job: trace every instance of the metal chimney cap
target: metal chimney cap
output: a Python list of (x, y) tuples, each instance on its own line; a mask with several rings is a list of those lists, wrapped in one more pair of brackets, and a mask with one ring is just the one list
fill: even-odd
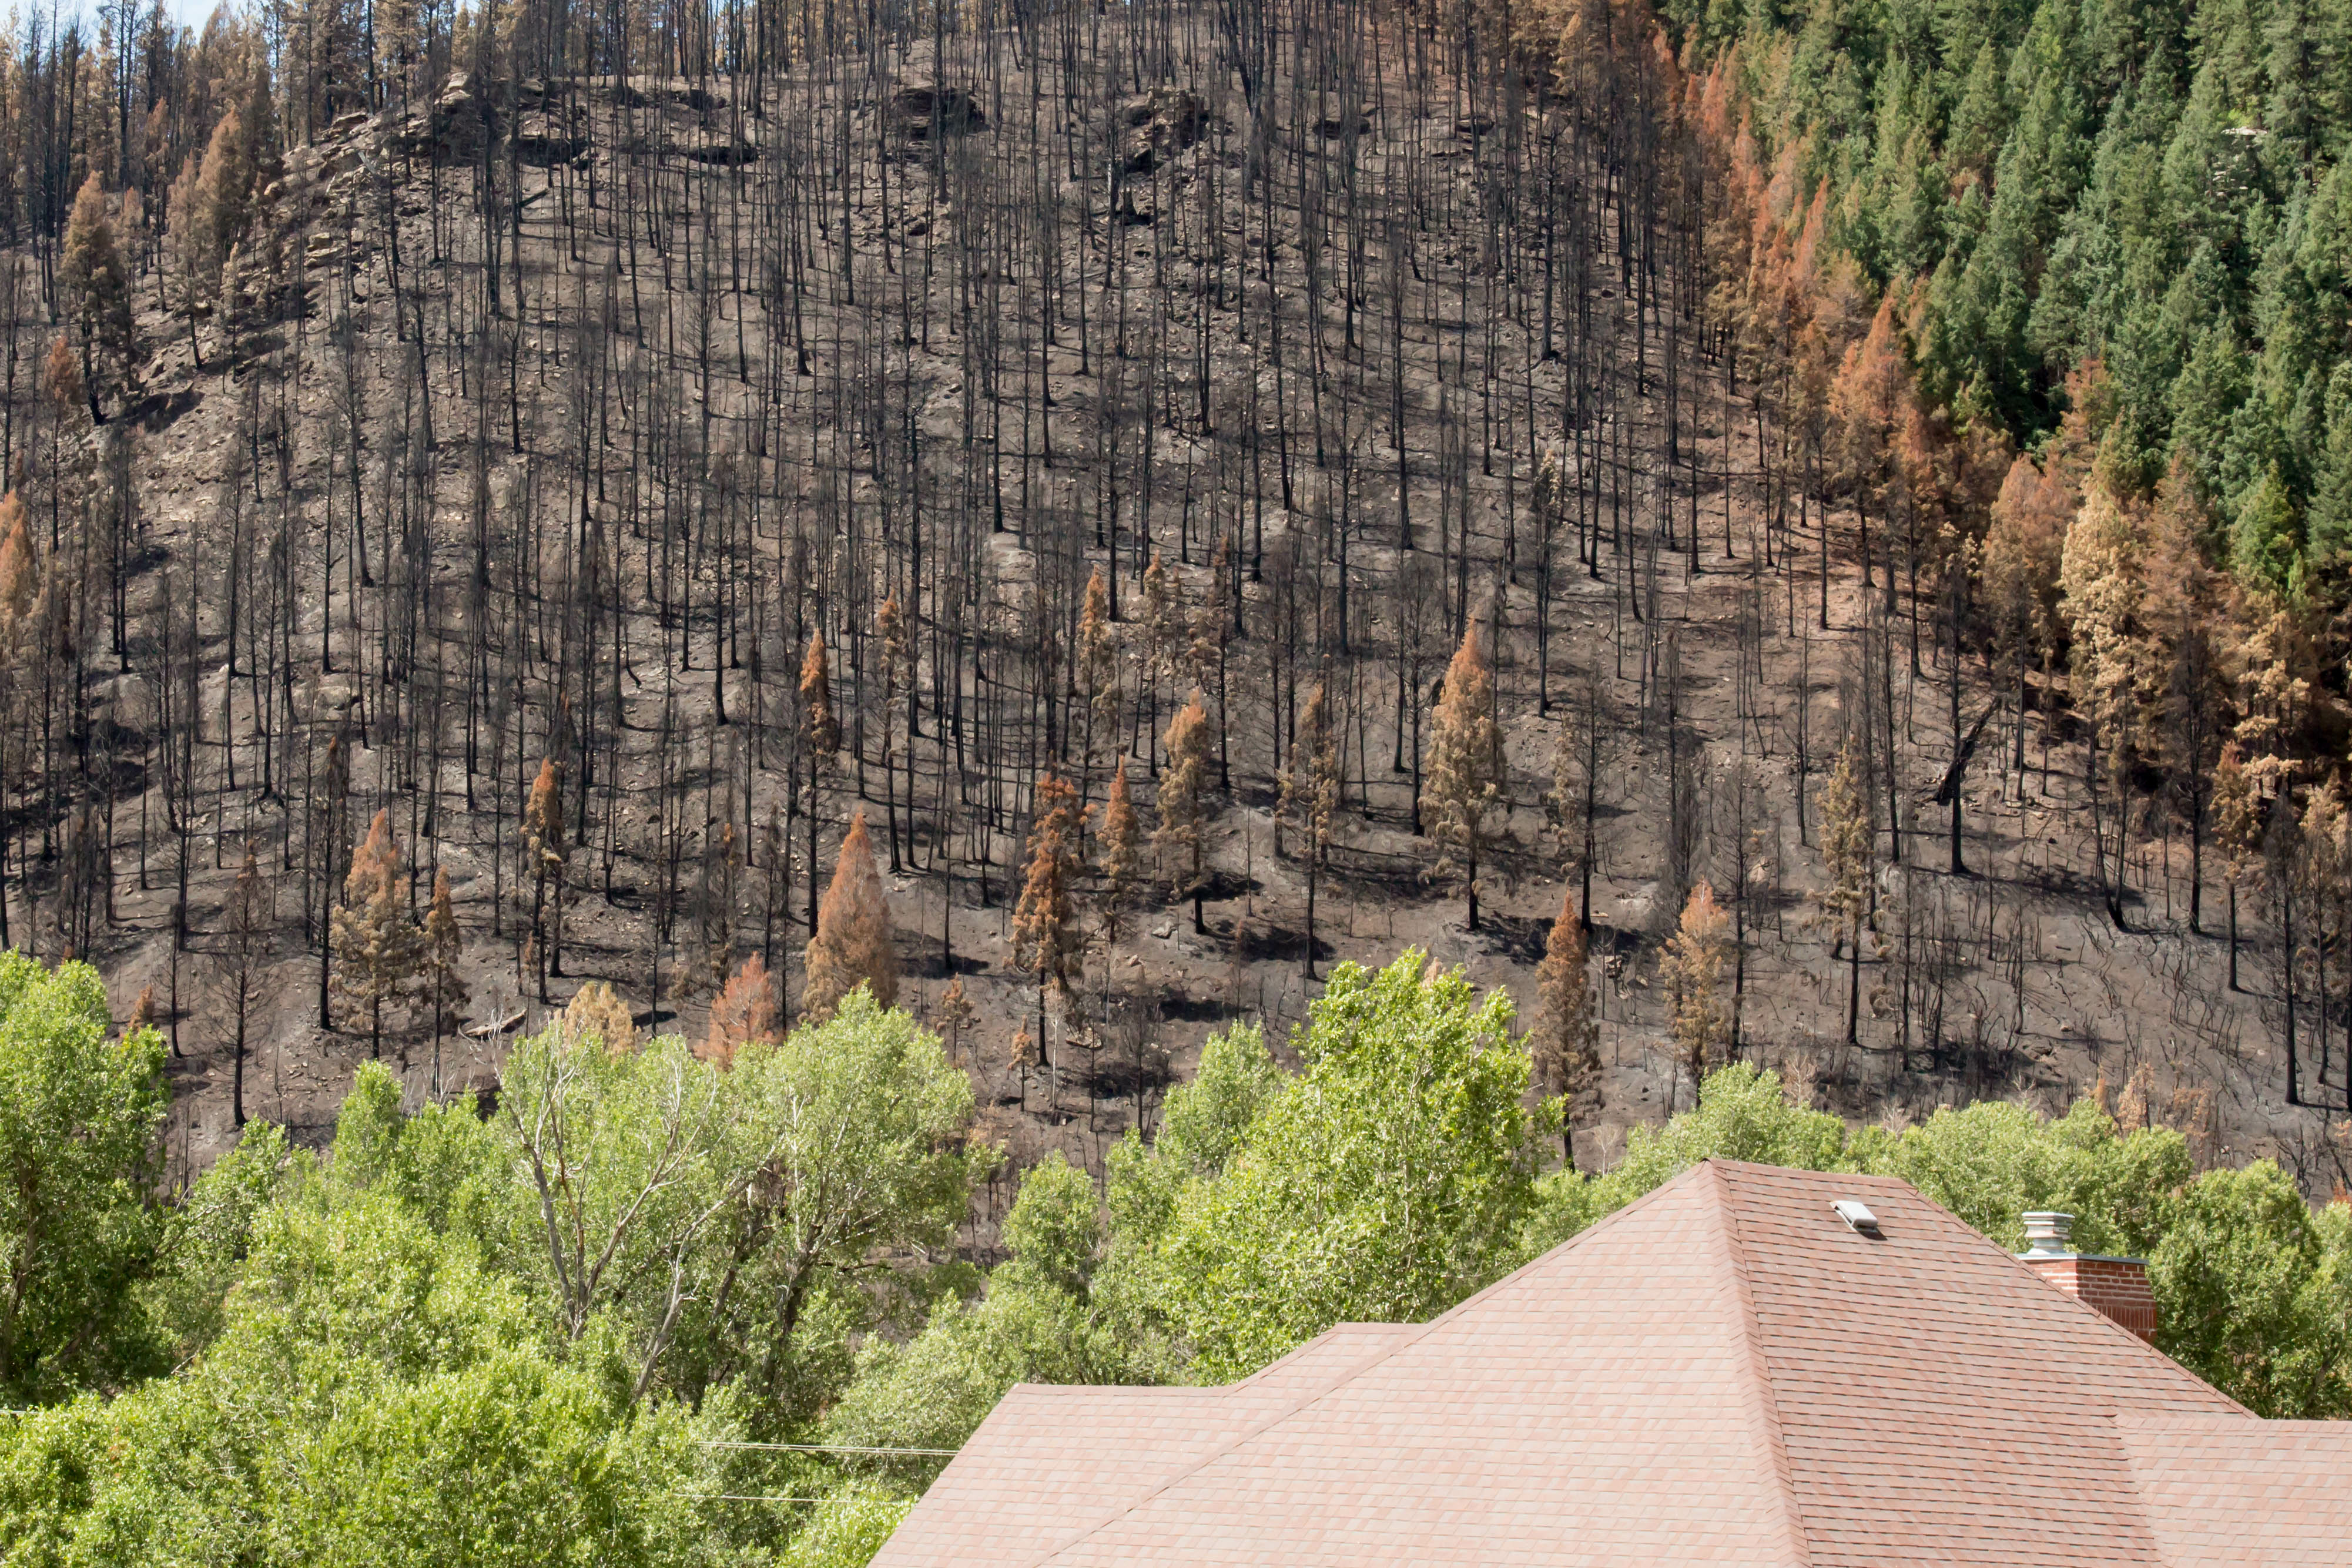
[(2051, 1211), (2035, 1211), (2023, 1214), (2022, 1220), (2030, 1247), (2024, 1257), (2060, 1257), (2072, 1255), (2069, 1240), (2074, 1215)]

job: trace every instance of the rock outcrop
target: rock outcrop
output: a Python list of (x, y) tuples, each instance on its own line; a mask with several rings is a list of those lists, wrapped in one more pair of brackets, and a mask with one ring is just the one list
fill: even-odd
[(1195, 144), (1207, 128), (1210, 117), (1205, 102), (1192, 89), (1162, 88), (1128, 100), (1120, 106), (1120, 152), (1125, 169), (1131, 174), (1148, 174), (1171, 155)]
[(929, 140), (935, 132), (943, 137), (965, 134), (986, 129), (986, 119), (971, 94), (962, 88), (919, 81), (903, 84), (892, 96), (889, 109), (900, 132), (908, 140)]

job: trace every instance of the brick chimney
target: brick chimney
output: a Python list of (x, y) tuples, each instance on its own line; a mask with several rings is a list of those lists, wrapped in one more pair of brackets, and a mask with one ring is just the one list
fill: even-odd
[(2142, 1258), (2080, 1255), (2068, 1247), (2073, 1215), (2062, 1213), (2034, 1212), (2022, 1215), (2030, 1247), (2020, 1258), (2032, 1272), (2091, 1307), (2146, 1342), (2153, 1343), (2158, 1316)]

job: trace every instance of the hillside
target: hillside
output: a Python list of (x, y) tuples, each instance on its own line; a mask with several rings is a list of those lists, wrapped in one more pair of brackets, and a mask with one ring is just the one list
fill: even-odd
[[(1632, 27), (1541, 72), (1503, 68), (1493, 46), (1385, 11), (1171, 6), (880, 38), (817, 37), (733, 73), (689, 40), (601, 65), (445, 33), (367, 96), (331, 72), (258, 74), (259, 35), (208, 36), (232, 126), (119, 153), (152, 194), (92, 197), (120, 258), (131, 331), (112, 335), (62, 220), (9, 252), (5, 440), (37, 590), (11, 610), (5, 773), (7, 940), (100, 964), (120, 1017), (147, 991), (173, 1045), (174, 1173), (184, 1177), (233, 1144), (239, 1110), (323, 1140), (357, 1063), (381, 1051), (416, 1101), (497, 1089), (506, 1047), (590, 982), (610, 983), (645, 1027), (700, 1037), (723, 979), (758, 953), (796, 1010), (817, 894), (861, 809), (881, 862), (905, 1004), (940, 1026), (982, 1096), (982, 1132), (1026, 1166), (1051, 1147), (1093, 1167), (1225, 1021), (1263, 1016), (1278, 1042), (1336, 963), (1422, 947), (1534, 1009), (1537, 964), (1566, 895), (1591, 914), (1603, 1081), (1576, 1135), (1591, 1163), (1695, 1092), (1674, 1056), (1660, 947), (1703, 880), (1731, 917), (1726, 1055), (1772, 1065), (1862, 1121), (2020, 1094), (2053, 1110), (2103, 1085), (2128, 1117), (2179, 1125), (2208, 1163), (2273, 1154), (2316, 1196), (2346, 1179), (2342, 893), (2292, 850), (2241, 832), (2233, 925), (2211, 791), (2180, 792), (2151, 743), (2123, 754), (2055, 611), (2039, 659), (2016, 658), (1973, 540), (2008, 506), (2009, 432), (1952, 425), (1902, 377), (1881, 442), (1934, 424), (1935, 504), (1790, 422), (1785, 378), (1722, 309), (1725, 147), (1708, 142), (1699, 88)], [(1114, 909), (1095, 831), (1076, 879), (1069, 1000), (1045, 1006), (1013, 924), (1045, 779), (1098, 806), (1121, 765), (1146, 835), (1162, 825), (1163, 733), (1197, 687), (1205, 731), (1197, 929), (1185, 846), (1150, 847)], [(399, 854), (399, 903), (421, 920), (446, 875), (467, 999), (439, 1028), (414, 982), (382, 1014), (334, 994), (333, 914), (378, 812)], [(1493, 668), (1502, 758), (1482, 846), (1475, 923), (1423, 820), (1444, 674), (1465, 636)], [(2335, 710), (2319, 655), (2231, 653), (2190, 777), (2264, 709), (2262, 671), (2305, 679), (2276, 754), (2326, 757)], [(1867, 284), (1815, 318), (1846, 431), (1862, 380), (1904, 356)], [(1312, 928), (1303, 812), (1280, 808), (1321, 685), (1337, 768)], [(2043, 455), (2067, 518), (2100, 504), (2063, 430)], [(840, 746), (817, 747), (800, 675), (818, 637)], [(1833, 799), (1848, 813), (1844, 905), (1821, 848)], [(528, 834), (524, 806), (550, 762), (559, 833)], [(2315, 648), (2325, 619), (2298, 608), (2272, 635)], [(2290, 805), (2326, 773), (2297, 760), (2282, 775)], [(100, 148), (67, 165), (120, 187)]]

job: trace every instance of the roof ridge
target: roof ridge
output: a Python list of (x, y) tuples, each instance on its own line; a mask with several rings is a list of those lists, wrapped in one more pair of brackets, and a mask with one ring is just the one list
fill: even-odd
[[(2227, 1408), (2198, 1413), (2234, 1418), (2263, 1419), (2233, 1397), (2188, 1370), (2173, 1358), (2076, 1294), (2063, 1288), (1988, 1237), (1982, 1237), (2012, 1268), (2030, 1277), (2094, 1325), (2096, 1331), (2128, 1345), (2137, 1352), (2156, 1358), (2189, 1379), (2194, 1387), (2181, 1392), (2207, 1394), (2221, 1402)], [(2145, 1259), (2125, 1259), (2143, 1264)], [(1921, 1197), (1932, 1205), (1933, 1198)]]
[(2106, 1415), (2105, 1419), (2117, 1426), (2137, 1429), (2170, 1429), (2190, 1425), (2209, 1425), (2220, 1430), (2234, 1430), (2247, 1423), (2259, 1423), (2262, 1428), (2340, 1430), (2352, 1431), (2352, 1423), (2341, 1418), (2314, 1417), (2263, 1417), (2242, 1408), (2225, 1411), (2185, 1411), (2147, 1408), (2131, 1409), (2120, 1408)]
[(1719, 1229), (1725, 1266), (1733, 1292), (1740, 1352), (1746, 1363), (1751, 1399), (1749, 1412), (1758, 1428), (1757, 1436), (1763, 1447), (1788, 1539), (1789, 1561), (1801, 1568), (1810, 1564), (1809, 1542), (1798, 1500), (1769, 1363), (1765, 1351), (1730, 1190), (1733, 1173), (1726, 1167), (1731, 1163), (1708, 1160), (1700, 1163), (1709, 1173), (1716, 1201), (1709, 1205)]
[(1376, 1331), (1372, 1333), (1351, 1336), (1370, 1339), (1380, 1338), (1379, 1330), (1412, 1330), (1422, 1325), (1343, 1321), (1334, 1324), (1234, 1383), (1216, 1385), (1194, 1385), (1195, 1392), (1218, 1394), (1252, 1387), (1276, 1372), (1307, 1356), (1307, 1352), (1349, 1331)]
[[(1411, 1331), (1396, 1333), (1381, 1352), (1330, 1377), (1318, 1387), (1276, 1409), (1257, 1423), (1087, 1525), (1029, 1563), (1032, 1568), (1042, 1568), (1121, 1519), (1128, 1516), (1276, 1426), (1297, 1416), (1533, 1269), (1646, 1207), (1668, 1193), (1699, 1178), (1711, 1161), (1702, 1159), (1430, 1320), (1417, 1325), (1386, 1325)], [(1241, 1387), (1298, 1352), (1295, 1350), (1240, 1383), (1221, 1386), (1221, 1392)], [(1780, 1474), (1786, 1508), (1787, 1470), (1784, 1452), (1780, 1457)], [(1300, 1351), (1345, 1325), (1337, 1324), (1300, 1346)], [(1801, 1567), (1806, 1561), (1800, 1546), (1794, 1560)], [(1739, 1291), (1743, 1304), (1747, 1300), (1744, 1280)], [(1799, 1536), (1791, 1519), (1792, 1539)]]
[[(1266, 1416), (1223, 1443), (1213, 1447), (1194, 1462), (1168, 1476), (1146, 1490), (1114, 1508), (1030, 1561), (1032, 1568), (1040, 1568), (1197, 1474), (1211, 1464), (1305, 1410), (1425, 1335), (1443, 1317), (1419, 1325), (1391, 1325), (1414, 1331), (1395, 1334), (1376, 1356), (1328, 1375), (1318, 1385), (1274, 1409)], [(1213, 1392), (1228, 1394), (1242, 1384), (1219, 1385)], [(1315, 1339), (1321, 1339), (1341, 1326), (1337, 1324)]]
[(1422, 1324), (1422, 1328), (1433, 1328), (1469, 1310), (1559, 1255), (1620, 1226), (1630, 1217), (1691, 1180), (1710, 1160), (1702, 1160), (1685, 1167), (1654, 1187), (1589, 1224)]
[(1223, 1392), (1220, 1387), (1174, 1384), (1054, 1384), (1022, 1381), (1008, 1386), (1007, 1394), (1018, 1391), (1032, 1396), (1044, 1395), (1048, 1397), (1097, 1395), (1107, 1390), (1114, 1390), (1125, 1394), (1170, 1397), (1182, 1395), (1209, 1396)]
[[(1384, 1325), (1412, 1331), (1396, 1333), (1380, 1353), (1332, 1376), (1319, 1386), (1275, 1409), (1263, 1419), (1141, 1493), (1113, 1509), (1029, 1562), (1031, 1568), (1042, 1568), (1118, 1521), (1132, 1513), (1267, 1431), (1298, 1415), (1537, 1268), (1591, 1237), (1612, 1228), (1668, 1194), (1696, 1179), (1714, 1161), (1702, 1159), (1451, 1307), (1421, 1324)], [(1236, 1384), (1219, 1385), (1218, 1393), (1239, 1389), (1345, 1325), (1336, 1324)], [(1784, 1452), (1779, 1459), (1786, 1505), (1786, 1463)], [(1740, 1300), (1747, 1300), (1743, 1280)], [(1805, 1561), (1801, 1549), (1796, 1563)]]

